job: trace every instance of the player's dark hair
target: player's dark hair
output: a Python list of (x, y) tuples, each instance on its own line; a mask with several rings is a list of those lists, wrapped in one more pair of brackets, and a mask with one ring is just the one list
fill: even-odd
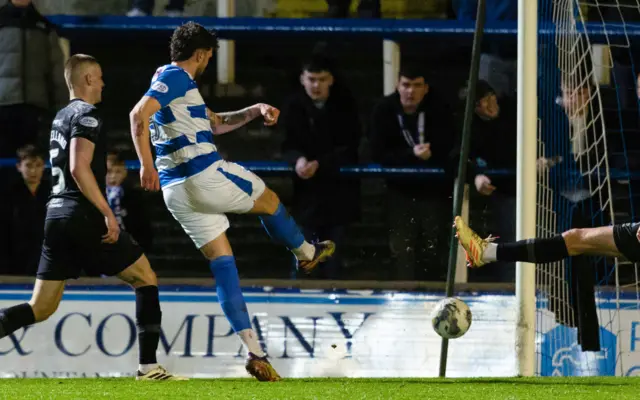
[(407, 64), (402, 66), (399, 72), (399, 78), (403, 77), (412, 80), (423, 77), (426, 82), (426, 75), (421, 67), (415, 64)]
[(64, 69), (64, 78), (70, 91), (72, 88), (72, 83), (74, 72), (81, 66), (85, 64), (98, 64), (97, 60), (92, 56), (84, 54), (74, 54), (66, 61)]
[(32, 144), (28, 144), (19, 148), (16, 153), (18, 161), (19, 163), (27, 159), (39, 158), (44, 160), (42, 154), (36, 146)]
[[(496, 93), (492, 86), (486, 81), (482, 80), (477, 80), (475, 88), (475, 101), (476, 103), (485, 97), (491, 95), (495, 95)], [(468, 83), (459, 92), (459, 98), (461, 101), (465, 101), (467, 97), (470, 90)]]
[(176, 28), (171, 38), (170, 45), (170, 55), (171, 61), (185, 61), (192, 57), (196, 50), (206, 50), (211, 49), (216, 50), (218, 47), (218, 40), (215, 31), (207, 29), (201, 25), (191, 21)]
[(107, 153), (107, 160), (115, 165), (125, 165), (125, 161), (123, 157), (122, 158), (122, 153), (116, 150), (112, 150)]

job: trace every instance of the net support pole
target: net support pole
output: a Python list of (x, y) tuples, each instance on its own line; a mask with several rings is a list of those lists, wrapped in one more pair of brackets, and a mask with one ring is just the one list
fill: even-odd
[[(475, 31), (474, 33), (466, 102), (458, 168), (458, 175), (455, 183), (454, 190), (453, 217), (461, 214), (464, 195), (464, 187), (466, 182), (467, 166), (471, 134), (471, 127), (476, 105), (475, 99), (476, 93), (476, 86), (478, 79), (481, 46), (483, 34), (485, 18), (485, 0), (478, 0), (477, 7)], [(446, 288), (446, 296), (451, 297), (454, 293), (454, 289), (456, 273), (456, 264), (458, 248), (458, 243), (455, 237), (455, 228), (451, 230), (450, 248)], [(441, 344), (441, 348), (439, 372), (439, 377), (445, 377), (446, 372), (448, 349), (448, 340), (443, 338)]]
[[(231, 84), (235, 82), (235, 45), (234, 41), (228, 40), (219, 40), (219, 48), (216, 53), (217, 67), (217, 82), (220, 84)], [(221, 18), (228, 18), (235, 17), (235, 0), (217, 0), (217, 16)]]
[[(538, 64), (537, 53), (537, 32), (538, 2), (533, 0), (518, 0), (518, 56), (517, 69), (518, 73), (517, 84), (517, 171), (516, 240), (536, 237), (536, 196), (537, 120), (538, 111), (537, 92), (537, 68)], [(518, 262), (516, 266), (516, 291), (517, 313), (516, 340), (517, 371), (519, 376), (533, 376), (535, 372), (535, 311), (536, 307), (535, 288), (535, 264)]]
[(385, 96), (393, 93), (396, 89), (396, 85), (400, 68), (400, 48), (399, 44), (391, 40), (384, 39), (383, 42), (383, 88)]
[[(466, 266), (466, 259), (464, 249), (459, 243), (458, 245), (456, 266), (455, 279), (455, 283), (467, 283), (468, 279), (468, 269)], [(469, 183), (464, 185), (462, 204), (460, 215), (467, 225), (469, 222), (469, 205), (470, 187)]]

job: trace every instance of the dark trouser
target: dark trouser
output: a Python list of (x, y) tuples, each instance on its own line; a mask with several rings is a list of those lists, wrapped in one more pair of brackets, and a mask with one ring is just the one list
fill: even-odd
[(29, 105), (11, 105), (9, 106), (0, 106), (0, 158), (15, 157), (17, 149), (27, 144), (38, 144), (39, 139), (38, 135), (43, 117), (43, 112), (39, 108)]
[[(476, 188), (470, 188), (472, 193), (470, 201), (470, 226), (483, 238), (491, 234), (499, 237), (499, 242), (511, 242), (515, 240), (515, 230), (516, 226), (515, 213), (516, 199), (515, 195), (507, 195), (496, 192), (490, 196), (483, 196), (477, 193)], [(515, 282), (515, 263), (511, 262), (495, 262), (476, 269), (469, 269), (468, 274), (468, 280), (472, 282)]]
[[(345, 226), (320, 226), (316, 227), (308, 226), (301, 226), (301, 229), (307, 241), (321, 241), (330, 240), (334, 242), (336, 246), (335, 254), (325, 262), (320, 264), (309, 277), (323, 279), (339, 279), (342, 267), (342, 247), (344, 243), (345, 231)], [(293, 266), (291, 274), (291, 278), (303, 277), (307, 274), (301, 271), (297, 271), (296, 265), (298, 261), (293, 256)]]
[(427, 197), (415, 197), (389, 187), (389, 209), (390, 249), (394, 264), (395, 273), (391, 277), (400, 280), (443, 280), (446, 274), (446, 261), (448, 257), (448, 246), (452, 223), (451, 202), (446, 196), (437, 194)]
[[(381, 18), (381, 9), (380, 0), (360, 0), (358, 8), (358, 17), (363, 18)], [(352, 0), (326, 0), (329, 7), (327, 16), (330, 18), (345, 18), (349, 17), (349, 11)]]
[(612, 86), (616, 88), (619, 105), (622, 109), (634, 109), (638, 107), (637, 90), (636, 92), (637, 78), (636, 74), (631, 66), (617, 63), (614, 63), (612, 70)]
[[(132, 8), (136, 8), (148, 14), (152, 14), (154, 7), (155, 0), (133, 0)], [(185, 0), (170, 0), (168, 4), (165, 9), (168, 10), (173, 10), (184, 11), (185, 4)]]

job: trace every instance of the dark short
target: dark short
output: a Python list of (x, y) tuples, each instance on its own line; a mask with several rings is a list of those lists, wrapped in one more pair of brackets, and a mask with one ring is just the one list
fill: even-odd
[(76, 215), (68, 217), (46, 220), (43, 245), (37, 274), (37, 278), (41, 280), (53, 280), (58, 281), (78, 278), (83, 271), (89, 276), (111, 276), (116, 275), (135, 263), (144, 254), (142, 249), (126, 232), (121, 231), (117, 242), (113, 244), (102, 243), (102, 237), (106, 232), (106, 226), (103, 220), (85, 215)]
[(613, 225), (613, 231), (614, 241), (618, 250), (628, 261), (635, 262), (640, 262), (640, 243), (636, 235), (640, 227), (640, 223), (624, 223), (626, 224)]

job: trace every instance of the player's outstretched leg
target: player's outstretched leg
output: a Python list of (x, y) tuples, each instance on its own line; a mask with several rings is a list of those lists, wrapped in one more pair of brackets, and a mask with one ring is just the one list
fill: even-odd
[(134, 287), (136, 298), (136, 322), (138, 330), (139, 360), (139, 365), (135, 380), (165, 381), (170, 380), (187, 380), (187, 378), (170, 374), (165, 368), (157, 363), (156, 353), (160, 338), (161, 320), (162, 315), (159, 300), (159, 293), (156, 276), (152, 269), (146, 256), (142, 255), (136, 262), (117, 275), (120, 279)]
[(63, 294), (65, 281), (52, 281), (36, 279), (32, 297), (28, 303), (24, 303), (4, 309), (0, 310), (0, 338), (7, 336), (19, 329), (47, 319), (56, 311)]
[(279, 381), (281, 378), (267, 359), (256, 334), (252, 328), (248, 311), (240, 286), (240, 281), (234, 257), (228, 240), (225, 233), (208, 243), (200, 249), (210, 263), (210, 267), (216, 282), (216, 291), (220, 305), (232, 328), (246, 347), (248, 354), (246, 365), (247, 372), (261, 381)]
[(283, 206), (278, 197), (274, 192), (267, 188), (264, 192), (255, 202), (254, 206), (250, 212), (255, 214), (259, 214), (262, 223), (270, 237), (275, 241), (284, 245), (295, 255), (298, 260), (298, 267), (307, 273), (309, 273), (319, 265), (333, 255), (335, 251), (335, 244), (331, 241), (324, 241), (312, 244), (306, 241), (299, 227)]
[(617, 257), (623, 256), (616, 245), (614, 237), (614, 228), (610, 226), (593, 228), (572, 229), (554, 237), (529, 239), (510, 243), (494, 243), (494, 238), (490, 237), (485, 239), (480, 238), (474, 231), (465, 224), (459, 215), (454, 221), (458, 238), (467, 255), (467, 260), (470, 267), (479, 267), (495, 261), (543, 263), (558, 261), (570, 256), (575, 256), (583, 254)]

